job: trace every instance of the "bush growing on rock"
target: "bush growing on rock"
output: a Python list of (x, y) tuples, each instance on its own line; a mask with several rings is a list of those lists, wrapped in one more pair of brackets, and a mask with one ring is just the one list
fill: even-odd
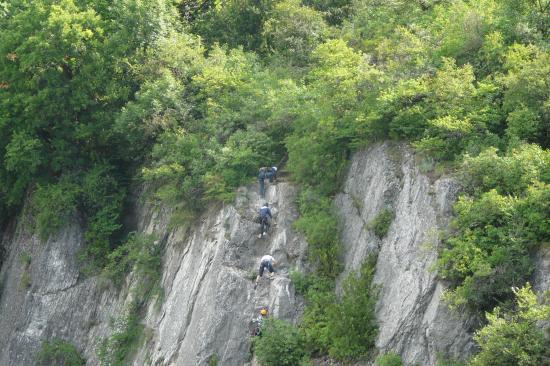
[(390, 209), (386, 208), (381, 210), (368, 226), (372, 229), (377, 237), (381, 239), (386, 236), (392, 221), (394, 217), (394, 212)]
[(273, 318), (269, 318), (264, 323), (262, 330), (262, 335), (254, 339), (254, 349), (261, 366), (298, 366), (305, 355), (303, 340), (297, 329), (287, 322)]
[(376, 359), (376, 365), (379, 366), (401, 366), (403, 365), (401, 357), (399, 355), (390, 352), (385, 354), (381, 356)]
[(38, 360), (41, 365), (78, 366), (82, 366), (86, 364), (86, 360), (81, 355), (74, 345), (60, 339), (55, 339), (53, 340), (43, 342), (41, 350), (38, 355)]

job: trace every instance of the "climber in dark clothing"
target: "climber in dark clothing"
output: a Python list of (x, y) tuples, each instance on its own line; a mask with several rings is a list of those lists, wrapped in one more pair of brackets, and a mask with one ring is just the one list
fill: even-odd
[(258, 181), (259, 179), (259, 193), (261, 197), (264, 197), (265, 193), (265, 190), (264, 181), (266, 177), (267, 170), (265, 167), (261, 167), (259, 170)]
[(258, 237), (262, 238), (266, 233), (269, 226), (270, 225), (269, 220), (272, 219), (272, 214), (267, 202), (260, 208), (259, 212), (260, 218), (260, 236)]
[(272, 167), (267, 168), (266, 178), (268, 178), (270, 183), (276, 182), (276, 179), (277, 167), (274, 166)]

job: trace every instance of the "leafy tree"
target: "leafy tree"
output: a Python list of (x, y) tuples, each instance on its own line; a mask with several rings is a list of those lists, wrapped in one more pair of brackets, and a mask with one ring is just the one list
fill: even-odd
[(265, 0), (240, 0), (218, 1), (207, 1), (193, 2), (186, 0), (181, 1), (180, 10), (188, 21), (192, 32), (199, 35), (205, 39), (208, 44), (212, 45), (216, 43), (227, 45), (233, 48), (241, 46), (248, 50), (259, 50), (262, 42), (261, 36), (263, 24), (267, 18), (269, 13), (277, 1)]
[(266, 21), (264, 26), (263, 33), (268, 51), (280, 56), (298, 66), (306, 66), (310, 59), (310, 55), (317, 45), (323, 42), (329, 34), (329, 29), (320, 13), (311, 8), (301, 5), (299, 0), (286, 0), (277, 4)]
[(530, 284), (520, 289), (515, 289), (516, 303), (514, 309), (507, 311), (497, 307), (487, 315), (488, 324), (476, 332), (475, 339), (482, 351), (473, 358), (470, 364), (474, 366), (505, 365), (542, 365), (550, 356), (548, 345), (548, 335), (544, 331), (544, 324), (550, 317), (550, 307), (547, 303), (547, 298), (542, 304), (538, 304), (536, 296), (531, 290)]
[(343, 295), (341, 300), (334, 305), (328, 308), (328, 331), (330, 339), (329, 354), (338, 359), (356, 359), (366, 356), (374, 346), (375, 340), (378, 334), (378, 327), (375, 314), (375, 307), (377, 299), (377, 288), (372, 283), (374, 276), (376, 261), (376, 257), (368, 257), (358, 274), (350, 273), (343, 283)]
[(170, 5), (163, 0), (144, 3), (131, 0), (120, 1), (107, 7), (103, 2), (78, 2), (71, 0), (55, 1), (41, 0), (32, 2), (15, 2), (7, 8), (7, 15), (0, 20), (0, 29), (18, 30), (0, 33), (0, 79), (5, 87), (0, 89), (0, 154), (2, 158), (0, 162), (0, 212), (14, 212), (22, 203), (24, 194), (36, 184), (37, 190), (36, 204), (39, 229), (43, 235), (52, 234), (75, 209), (83, 214), (86, 224), (87, 253), (96, 265), (101, 266), (107, 253), (112, 248), (121, 225), (119, 220), (129, 176), (133, 174), (135, 156), (131, 157), (124, 152), (127, 135), (125, 131), (118, 134), (114, 127), (115, 116), (140, 85), (136, 66), (141, 64), (146, 50), (172, 25)]
[(526, 191), (529, 186), (534, 184), (539, 181), (550, 182), (550, 155), (548, 151), (542, 149), (536, 145), (525, 144), (513, 150), (508, 154), (503, 156), (499, 155), (497, 149), (493, 148), (489, 148), (475, 157), (466, 155), (462, 164), (462, 179), (469, 191), (479, 193), (495, 189), (502, 194), (519, 195)]
[(536, 46), (513, 45), (506, 56), (505, 66), (508, 72), (503, 78), (503, 82), (506, 87), (506, 91), (504, 95), (503, 108), (508, 114), (507, 120), (508, 124), (507, 133), (512, 140), (516, 139), (537, 143), (546, 148), (550, 139), (550, 110), (548, 104), (550, 96), (548, 85), (550, 85), (550, 55), (546, 52), (542, 52)]
[(322, 13), (328, 23), (332, 25), (339, 25), (346, 19), (348, 19), (353, 12), (354, 9), (352, 0), (304, 0), (303, 3), (308, 6), (312, 7)]
[(529, 187), (522, 198), (500, 195), (494, 190), (484, 193), (477, 199), (462, 197), (455, 206), (457, 218), (454, 224), (458, 229), (457, 235), (447, 239), (447, 248), (442, 252), (438, 261), (441, 276), (452, 281), (456, 287), (448, 294), (448, 298), (453, 306), (467, 305), (474, 311), (487, 311), (499, 303), (510, 301), (512, 294), (509, 286), (522, 286), (528, 279), (534, 267), (530, 254), (545, 240), (545, 234), (550, 227), (546, 218), (548, 210), (548, 184), (538, 183)]

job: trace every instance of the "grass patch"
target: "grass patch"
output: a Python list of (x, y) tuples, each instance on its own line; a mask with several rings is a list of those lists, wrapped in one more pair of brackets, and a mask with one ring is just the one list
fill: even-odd
[(379, 366), (402, 366), (403, 364), (402, 360), (400, 356), (394, 353), (390, 352), (378, 357), (376, 360), (376, 365)]
[(217, 354), (213, 354), (210, 358), (208, 362), (208, 366), (218, 366), (219, 362), (219, 356), (218, 358)]
[(32, 260), (31, 257), (28, 252), (24, 251), (22, 252), (21, 252), (19, 260), (24, 269), (27, 269), (30, 265)]
[(368, 229), (372, 230), (377, 237), (381, 239), (385, 237), (393, 220), (394, 216), (394, 211), (388, 208), (384, 208), (384, 209), (380, 211), (377, 215), (368, 225)]
[(32, 279), (30, 274), (27, 269), (23, 271), (20, 281), (20, 284), (21, 288), (26, 289), (30, 288), (30, 287), (32, 284)]

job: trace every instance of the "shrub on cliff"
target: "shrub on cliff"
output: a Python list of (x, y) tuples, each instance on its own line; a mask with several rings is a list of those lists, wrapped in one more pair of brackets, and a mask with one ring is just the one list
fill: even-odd
[(262, 335), (254, 340), (254, 346), (255, 352), (259, 361), (262, 366), (295, 366), (299, 364), (304, 357), (305, 353), (303, 345), (303, 341), (297, 329), (287, 322), (273, 318), (269, 318), (264, 323), (262, 330)]

